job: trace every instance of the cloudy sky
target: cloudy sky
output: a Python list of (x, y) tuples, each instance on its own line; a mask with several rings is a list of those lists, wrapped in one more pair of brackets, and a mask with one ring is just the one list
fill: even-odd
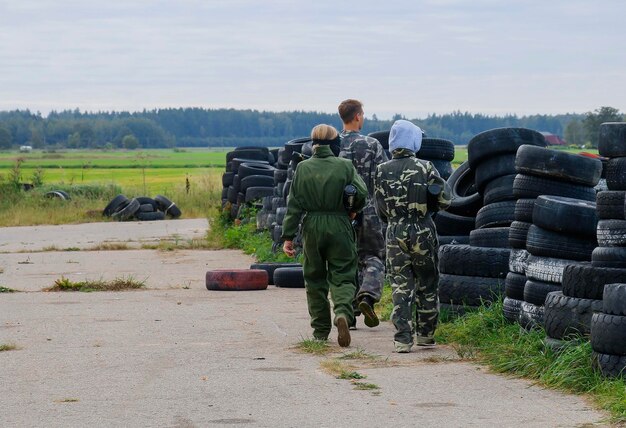
[(411, 118), (457, 110), (491, 114), (519, 114), (583, 112), (607, 105), (626, 110), (626, 23), (626, 3), (622, 0), (507, 0), (363, 0), (357, 1), (317, 0), (0, 0), (0, 110), (28, 108), (40, 112), (74, 108), (85, 110), (136, 110), (166, 107), (247, 108), (276, 111), (297, 109), (334, 112), (341, 99), (357, 98), (365, 102), (366, 114), (387, 118), (396, 112)]

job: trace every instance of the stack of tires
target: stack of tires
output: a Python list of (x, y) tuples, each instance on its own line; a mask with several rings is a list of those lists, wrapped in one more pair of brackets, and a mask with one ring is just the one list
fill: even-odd
[(226, 170), (222, 176), (222, 209), (233, 219), (238, 217), (242, 207), (255, 205), (260, 206), (262, 198), (273, 194), (274, 156), (266, 147), (240, 147), (226, 154)]
[(603, 301), (601, 309), (598, 313), (593, 314), (591, 322), (591, 343), (593, 350), (593, 364), (603, 375), (611, 377), (626, 377), (626, 284), (622, 283), (606, 284), (603, 291)]
[(595, 186), (600, 178), (602, 167), (600, 160), (574, 154), (524, 144), (518, 149), (515, 165), (519, 174), (515, 177), (513, 185), (514, 196), (524, 200), (519, 205), (521, 218), (523, 211), (531, 206), (531, 199), (535, 198), (532, 211), (532, 223), (518, 222), (510, 233), (510, 241), (520, 246), (526, 233), (526, 249), (529, 253), (524, 270), (527, 278), (523, 294), (524, 298), (520, 306), (519, 323), (527, 329), (543, 325), (545, 300), (549, 292), (560, 290), (564, 269), (566, 265), (579, 261), (589, 261), (593, 250), (597, 245), (595, 234), (595, 226), (597, 222), (595, 210)]
[(119, 221), (126, 221), (137, 220), (146, 221), (163, 220), (167, 216), (171, 218), (177, 218), (181, 216), (182, 212), (173, 202), (166, 197), (161, 195), (157, 195), (153, 198), (142, 196), (129, 199), (124, 195), (121, 194), (114, 197), (104, 209), (102, 214)]

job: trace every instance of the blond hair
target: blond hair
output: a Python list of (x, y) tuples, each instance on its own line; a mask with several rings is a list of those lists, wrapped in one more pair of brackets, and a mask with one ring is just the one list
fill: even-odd
[(312, 129), (311, 134), (311, 139), (316, 140), (331, 140), (335, 139), (338, 135), (338, 131), (332, 126), (325, 124), (319, 124)]

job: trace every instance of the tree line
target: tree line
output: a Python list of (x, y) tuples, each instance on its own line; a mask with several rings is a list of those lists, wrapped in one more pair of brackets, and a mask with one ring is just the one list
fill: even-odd
[[(250, 110), (188, 108), (170, 108), (131, 112), (82, 112), (78, 110), (54, 111), (46, 116), (26, 110), (0, 111), (0, 149), (8, 149), (23, 145), (41, 149), (72, 148), (89, 149), (195, 147), (230, 147), (244, 145), (267, 146), (279, 146), (291, 139), (310, 135), (311, 128), (320, 123), (327, 123), (341, 130), (341, 122), (337, 114), (304, 111), (274, 112)], [(466, 144), (475, 135), (486, 130), (501, 127), (525, 127), (562, 136), (569, 144), (596, 146), (599, 124), (608, 121), (624, 121), (625, 117), (618, 109), (611, 107), (601, 107), (583, 114), (538, 115), (518, 116), (514, 115), (494, 116), (457, 111), (449, 114), (432, 114), (422, 119), (409, 119), (424, 130), (429, 137), (444, 138), (461, 145)], [(365, 121), (363, 133), (390, 129), (394, 120), (407, 118), (398, 114), (390, 120), (380, 120), (375, 116)]]

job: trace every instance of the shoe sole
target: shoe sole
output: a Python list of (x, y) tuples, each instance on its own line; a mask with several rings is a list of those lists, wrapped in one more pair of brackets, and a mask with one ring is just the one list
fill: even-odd
[(339, 346), (344, 347), (349, 347), (351, 340), (348, 323), (346, 319), (341, 317), (337, 319), (338, 338), (338, 342)]
[(372, 307), (365, 302), (360, 302), (358, 306), (360, 311), (364, 316), (364, 321), (365, 325), (371, 328), (378, 326), (380, 322), (377, 316)]

